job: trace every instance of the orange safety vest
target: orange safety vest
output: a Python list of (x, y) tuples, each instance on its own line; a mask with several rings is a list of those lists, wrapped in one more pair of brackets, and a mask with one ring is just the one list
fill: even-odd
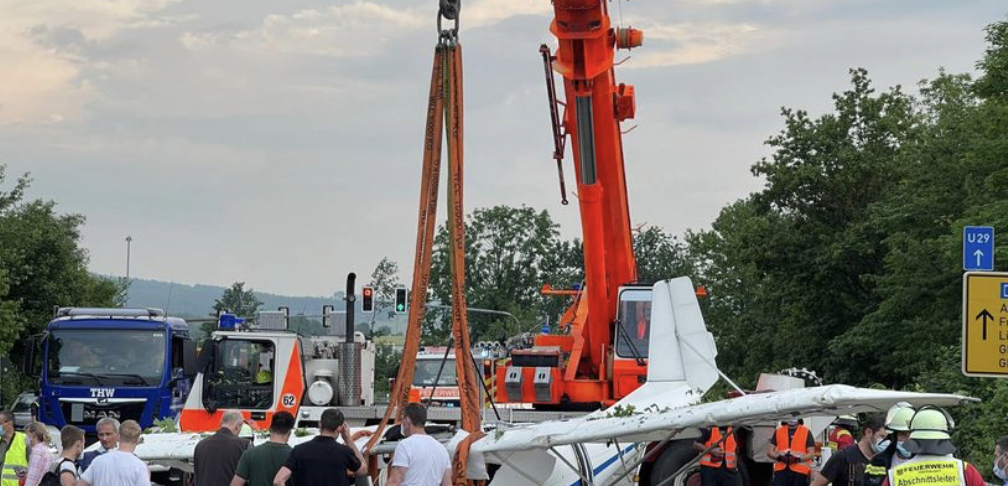
[[(737, 450), (735, 437), (732, 433), (732, 427), (725, 429), (728, 436), (721, 445), (724, 452), (723, 459), (728, 469), (736, 470), (737, 455), (736, 454)], [(704, 466), (718, 468), (722, 466), (722, 460), (713, 456), (709, 451), (701, 459), (700, 464)], [(719, 427), (711, 427), (711, 435), (705, 445), (705, 449), (710, 449), (721, 440), (722, 436)]]
[[(790, 444), (788, 444), (788, 427), (784, 425), (777, 427), (775, 435), (777, 448), (780, 454), (791, 452), (793, 456), (799, 456), (807, 454), (807, 445), (808, 437), (810, 432), (808, 428), (803, 425), (799, 424), (790, 440)], [(811, 471), (811, 461), (805, 461), (788, 465), (783, 462), (775, 461), (773, 468), (775, 472), (788, 468), (797, 473), (804, 475), (809, 475)], [(782, 445), (789, 445), (783, 448)]]

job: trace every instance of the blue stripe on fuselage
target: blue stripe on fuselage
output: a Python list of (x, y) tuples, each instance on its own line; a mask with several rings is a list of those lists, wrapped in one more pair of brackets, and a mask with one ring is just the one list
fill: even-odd
[[(618, 453), (611, 457), (595, 468), (593, 472), (593, 476), (597, 476), (601, 472), (618, 460), (620, 454)], [(629, 446), (622, 451), (622, 454), (626, 454), (637, 446), (637, 444)], [(582, 481), (583, 480), (579, 479), (569, 485), (572, 486), (582, 486)]]

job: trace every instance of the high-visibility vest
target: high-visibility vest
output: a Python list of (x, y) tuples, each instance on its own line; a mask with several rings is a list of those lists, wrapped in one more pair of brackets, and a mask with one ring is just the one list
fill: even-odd
[(5, 456), (2, 471), (0, 474), (0, 486), (18, 486), (19, 483), (17, 474), (22, 471), (27, 472), (28, 464), (26, 437), (23, 433), (15, 432)]
[[(723, 460), (727, 468), (732, 470), (736, 470), (737, 454), (737, 448), (734, 434), (732, 434), (732, 427), (725, 429), (728, 436), (720, 445), (724, 453)], [(700, 465), (717, 468), (722, 466), (722, 458), (718, 458), (709, 452), (701, 458)], [(705, 449), (710, 449), (721, 440), (722, 436), (719, 427), (711, 427), (711, 432), (710, 437), (705, 445)]]
[[(789, 442), (788, 437), (788, 427), (785, 425), (777, 427), (775, 435), (776, 441), (776, 446), (780, 454), (784, 454), (790, 451), (792, 456), (801, 456), (807, 454), (807, 443), (810, 432), (808, 428), (799, 424)], [(788, 468), (797, 473), (804, 475), (809, 475), (811, 471), (811, 461), (805, 461), (788, 465), (783, 462), (776, 461), (773, 468), (775, 472), (784, 470)]]
[(851, 438), (847, 442), (853, 443), (853, 438), (852, 434), (848, 430), (841, 427), (837, 427), (830, 435), (827, 443), (827, 447), (833, 451), (838, 451), (841, 449), (840, 444), (840, 438), (845, 437)]
[(890, 486), (962, 486), (966, 486), (965, 463), (950, 456), (923, 455), (917, 456), (906, 462), (889, 470), (888, 479)]

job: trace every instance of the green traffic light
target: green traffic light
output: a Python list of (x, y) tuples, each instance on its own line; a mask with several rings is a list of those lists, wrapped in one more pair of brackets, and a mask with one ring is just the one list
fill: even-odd
[(397, 308), (398, 311), (403, 311), (405, 306), (403, 305), (398, 305)]

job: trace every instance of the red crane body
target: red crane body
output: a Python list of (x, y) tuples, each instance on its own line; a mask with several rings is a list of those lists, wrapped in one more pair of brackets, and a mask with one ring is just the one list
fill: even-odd
[[(543, 50), (547, 62), (552, 61), (552, 70), (562, 76), (566, 102), (562, 125), (571, 142), (583, 236), (585, 286), (561, 320), (561, 325), (570, 329), (567, 335), (538, 335), (533, 349), (512, 352), (511, 366), (498, 379), (497, 399), (507, 402), (529, 402), (540, 405), (580, 404), (609, 405), (639, 386), (647, 374), (644, 359), (621, 359), (614, 355), (614, 334), (621, 286), (636, 282), (636, 263), (633, 251), (620, 125), (620, 121), (634, 117), (634, 87), (616, 82), (613, 68), (615, 49), (640, 46), (643, 35), (639, 30), (612, 28), (604, 0), (553, 0), (555, 16), (550, 29), (559, 41), (554, 57), (544, 45)], [(554, 158), (562, 162), (564, 145), (555, 106), (551, 105), (557, 149)], [(547, 72), (547, 84), (552, 102), (556, 104), (551, 73)]]

